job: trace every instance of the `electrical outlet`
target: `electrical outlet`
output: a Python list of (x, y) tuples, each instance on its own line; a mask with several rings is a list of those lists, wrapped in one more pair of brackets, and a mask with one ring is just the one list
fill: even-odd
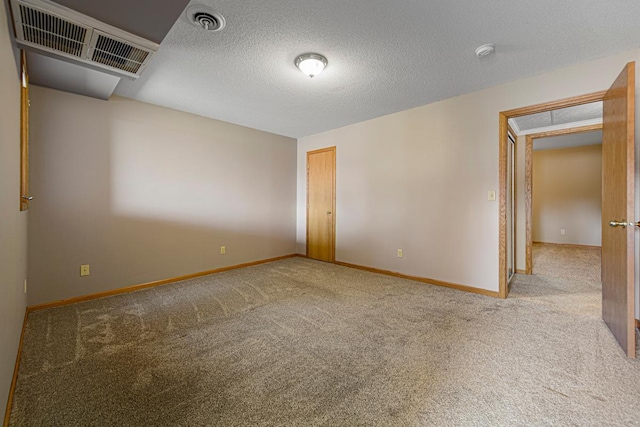
[(24, 279), (24, 292), (26, 295), (27, 291), (27, 279)]
[(86, 264), (88, 265), (81, 265), (80, 268), (80, 276), (89, 276), (90, 274), (90, 265)]
[(225, 253), (226, 255), (226, 248), (225, 246), (221, 246), (220, 249), (220, 254), (224, 255)]
[(566, 234), (566, 230), (565, 229), (561, 229), (560, 232), (561, 235), (565, 235)]
[(403, 256), (403, 251), (402, 249), (398, 249), (397, 252), (397, 254), (398, 258), (402, 258)]

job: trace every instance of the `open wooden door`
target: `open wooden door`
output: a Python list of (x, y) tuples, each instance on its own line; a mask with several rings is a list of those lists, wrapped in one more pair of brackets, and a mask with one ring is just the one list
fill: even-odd
[(335, 180), (336, 150), (335, 147), (307, 152), (307, 256), (313, 259), (331, 262), (335, 262)]
[(602, 232), (602, 313), (603, 319), (621, 346), (629, 357), (635, 357), (636, 350), (634, 308), (634, 271), (635, 204), (634, 200), (635, 146), (634, 124), (635, 112), (634, 98), (635, 84), (635, 62), (628, 64), (607, 92), (603, 104), (603, 163)]

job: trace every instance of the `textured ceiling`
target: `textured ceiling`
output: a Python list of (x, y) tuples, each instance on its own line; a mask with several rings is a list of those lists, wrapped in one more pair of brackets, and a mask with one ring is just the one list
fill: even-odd
[[(222, 32), (207, 32), (190, 25), (183, 13), (163, 41), (156, 57), (137, 81), (121, 81), (116, 90), (119, 95), (292, 137), (300, 137), (410, 108), (592, 59), (640, 47), (640, 2), (636, 0), (490, 1), (462, 0), (349, 0), (300, 1), (286, 0), (194, 0), (189, 4), (207, 4), (225, 16), (228, 25)], [(306, 52), (318, 52), (328, 57), (329, 65), (323, 74), (311, 80), (298, 71), (293, 63), (296, 56)], [(484, 43), (496, 43), (496, 56), (478, 60), (474, 54), (475, 48)]]
[[(534, 114), (511, 119), (509, 121), (519, 135), (530, 134), (557, 129), (565, 129), (585, 125), (585, 122), (602, 122), (603, 109), (602, 111), (602, 101), (578, 106), (554, 110), (549, 112)], [(534, 139), (533, 150), (539, 150), (556, 149), (598, 144), (602, 143), (602, 131), (592, 131), (590, 132), (583, 132), (560, 136)]]
[(510, 119), (511, 122), (515, 122), (519, 131), (530, 131), (535, 129), (568, 124), (578, 122), (598, 119), (602, 120), (602, 102), (597, 102), (588, 104), (535, 114)]
[(535, 150), (542, 150), (566, 148), (600, 144), (602, 143), (602, 130), (585, 132), (560, 136), (544, 138), (534, 139), (533, 148)]

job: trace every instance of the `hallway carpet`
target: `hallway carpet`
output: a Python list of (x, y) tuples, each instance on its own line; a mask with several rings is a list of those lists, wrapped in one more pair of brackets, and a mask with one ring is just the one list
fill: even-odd
[(601, 296), (602, 289), (600, 274), (600, 248), (570, 246), (540, 243), (533, 243), (533, 275), (516, 275), (511, 290), (510, 297), (538, 304), (544, 304), (553, 309), (576, 314), (587, 315), (600, 318), (602, 301)]
[(516, 277), (509, 300), (500, 300), (300, 258), (294, 258), (122, 295), (30, 313), (11, 419), (11, 426), (77, 426), (391, 426), (638, 425), (640, 421), (640, 362), (626, 358), (600, 318), (595, 305), (599, 291), (596, 284), (551, 276)]
[(581, 246), (564, 245), (541, 243), (533, 243), (533, 273), (538, 276), (544, 276), (558, 278), (580, 283), (587, 282), (595, 284), (600, 284), (601, 280), (601, 247)]

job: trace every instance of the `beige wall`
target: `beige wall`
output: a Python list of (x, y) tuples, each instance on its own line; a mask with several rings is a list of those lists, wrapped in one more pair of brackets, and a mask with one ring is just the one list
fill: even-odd
[[(532, 237), (534, 242), (557, 243), (596, 246), (601, 246), (602, 164), (602, 144), (581, 147), (533, 151), (533, 212)], [(561, 235), (561, 229), (565, 229), (565, 234)]]
[(23, 283), (27, 275), (26, 267), (27, 213), (19, 211), (20, 183), (20, 89), (19, 68), (16, 58), (16, 51), (12, 44), (12, 38), (6, 17), (6, 3), (0, 0), (0, 406), (3, 416), (10, 387), (26, 304), (26, 297), (23, 291)]
[[(216, 268), (295, 253), (296, 140), (118, 97), (103, 101), (34, 86), (32, 96), (32, 193), (35, 198), (30, 212), (29, 255), (30, 305), (163, 279)], [(89, 264), (91, 273), (89, 277), (79, 277), (80, 264)], [(219, 254), (224, 244), (227, 254)]]
[[(487, 201), (487, 190), (498, 190), (498, 115), (501, 111), (602, 90), (611, 84), (628, 61), (640, 60), (640, 49), (624, 53), (514, 82), (311, 136), (299, 140), (298, 161), (298, 252), (305, 252), (305, 198), (306, 185), (305, 164), (307, 151), (328, 146), (337, 146), (336, 258), (340, 261), (369, 266), (496, 291), (498, 286), (498, 202)], [(396, 258), (396, 248), (404, 248), (404, 258)]]

